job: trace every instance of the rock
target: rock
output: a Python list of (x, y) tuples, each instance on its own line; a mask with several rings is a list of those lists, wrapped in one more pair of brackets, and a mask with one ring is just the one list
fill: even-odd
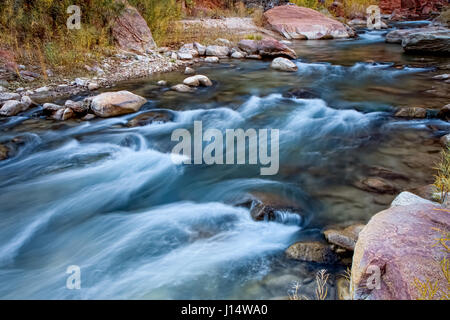
[(258, 42), (254, 40), (249, 40), (245, 39), (247, 40), (242, 40), (238, 42), (238, 48), (242, 50), (248, 54), (257, 54), (259, 49), (258, 48)]
[(51, 113), (53, 113), (61, 109), (64, 109), (65, 107), (66, 106), (61, 106), (56, 104), (50, 103), (45, 103), (43, 106), (43, 108), (44, 112)]
[(5, 160), (8, 158), (9, 158), (9, 154), (10, 150), (5, 146), (1, 144), (0, 145), (0, 161)]
[(417, 107), (404, 107), (402, 108), (401, 108), (396, 112), (394, 116), (396, 117), (413, 118), (426, 118), (427, 114), (427, 110), (423, 108)]
[(161, 80), (157, 82), (157, 85), (160, 86), (167, 86), (167, 81), (163, 80)]
[(441, 108), (437, 115), (437, 117), (443, 120), (447, 120), (446, 121), (450, 120), (450, 104), (448, 104)]
[(178, 57), (177, 53), (173, 52), (171, 55), (171, 59), (176, 60), (178, 59)]
[(285, 5), (276, 7), (265, 12), (264, 17), (269, 27), (273, 30), (279, 33), (288, 39), (314, 39), (337, 38), (349, 38), (351, 35), (345, 25), (340, 22), (328, 17), (317, 11), (308, 8), (300, 7), (293, 5)]
[(440, 192), (437, 187), (431, 184), (430, 184), (424, 186), (408, 190), (408, 192), (412, 193), (424, 199), (431, 201), (439, 201), (439, 200), (441, 196)]
[[(439, 206), (424, 204), (416, 204), (407, 206), (394, 206), (375, 215), (361, 232), (354, 251), (351, 278), (351, 291), (355, 300), (365, 299), (370, 300), (418, 300), (420, 292), (415, 285), (416, 279), (424, 282), (429, 280), (431, 284), (437, 283), (442, 289), (449, 285), (441, 270), (440, 262), (449, 255), (440, 245), (436, 245), (436, 240), (440, 235), (438, 231), (450, 232), (450, 217), (448, 213), (437, 210)], [(373, 286), (371, 280), (376, 277), (377, 273), (380, 274), (379, 287)]]
[(391, 202), (391, 207), (400, 206), (405, 206), (419, 204), (431, 204), (429, 205), (437, 204), (422, 198), (412, 193), (405, 191), (401, 193), (393, 200), (392, 204)]
[(438, 80), (445, 80), (450, 79), (450, 74), (442, 74), (440, 75), (434, 76), (433, 79)]
[(259, 60), (263, 59), (261, 58), (263, 57), (258, 54), (251, 54), (253, 55), (248, 55), (246, 58), (248, 59)]
[(25, 111), (28, 109), (29, 105), (26, 104), (16, 100), (9, 100), (5, 102), (4, 103), (0, 110), (0, 116), (14, 116), (21, 112)]
[(236, 51), (232, 53), (231, 57), (235, 59), (241, 59), (245, 58), (244, 54), (238, 51)]
[(180, 50), (177, 54), (179, 59), (184, 60), (191, 60), (193, 59), (193, 55), (191, 53), (187, 52), (180, 52)]
[(136, 112), (148, 101), (144, 98), (139, 96), (132, 93), (128, 91), (119, 91), (117, 92), (111, 92), (103, 93), (94, 97), (90, 101), (90, 108), (93, 112), (96, 115), (103, 118), (116, 116), (131, 113)]
[(393, 16), (401, 17), (403, 19), (425, 19), (430, 18), (430, 14), (433, 12), (439, 12), (444, 6), (447, 2), (445, 0), (385, 0), (379, 0), (379, 6), (382, 12), (382, 13), (389, 14)]
[(65, 107), (72, 109), (75, 113), (86, 113), (88, 110), (88, 105), (85, 104), (80, 101), (76, 102), (71, 100), (67, 100), (65, 103)]
[(386, 34), (385, 41), (388, 43), (396, 43), (401, 44), (403, 39), (410, 31), (407, 29), (399, 29), (390, 32)]
[(450, 29), (445, 31), (431, 32), (417, 32), (412, 34), (408, 34), (402, 41), (402, 46), (405, 52), (409, 52), (430, 53), (435, 54), (450, 55)]
[[(193, 57), (197, 57), (199, 54), (196, 48), (194, 43), (188, 43), (190, 44), (185, 44), (179, 49), (178, 54), (181, 60), (182, 59), (189, 60), (189, 59), (193, 59)], [(192, 58), (186, 58), (190, 56)], [(184, 59), (183, 57), (184, 55)]]
[(6, 70), (12, 73), (17, 74), (17, 72), (19, 68), (16, 62), (15, 63), (14, 53), (11, 51), (0, 49), (0, 65), (4, 65)]
[(27, 107), (27, 109), (32, 106), (37, 106), (32, 100), (29, 96), (22, 96), (21, 101), (22, 105), (23, 103), (26, 109)]
[(369, 176), (373, 176), (380, 177), (385, 179), (392, 180), (398, 179), (408, 181), (410, 180), (409, 177), (401, 173), (395, 172), (389, 169), (379, 166), (373, 166), (368, 169)]
[(41, 87), (34, 90), (36, 93), (41, 93), (48, 92), (50, 89), (46, 86), (42, 87)]
[(67, 120), (73, 117), (74, 115), (74, 113), (72, 109), (64, 107), (62, 107), (52, 114), (51, 116), (54, 120), (63, 121)]
[(337, 292), (338, 300), (351, 300), (352, 298), (351, 294), (350, 293), (350, 284), (349, 280), (346, 279), (341, 277), (336, 282)]
[(0, 93), (0, 104), (6, 102), (4, 101), (13, 100), (19, 100), (21, 96), (17, 93), (12, 93), (6, 92), (8, 93)]
[(193, 68), (187, 67), (186, 68), (184, 72), (185, 75), (192, 75), (196, 73), (196, 72)]
[(298, 70), (298, 68), (296, 64), (286, 58), (278, 57), (273, 60), (271, 64), (271, 68), (276, 70), (290, 72), (294, 72)]
[(89, 113), (87, 114), (83, 117), (82, 116), (81, 120), (86, 121), (92, 120), (93, 119), (97, 117), (93, 114)]
[(362, 190), (370, 192), (385, 194), (394, 194), (397, 192), (397, 188), (389, 182), (381, 178), (370, 177), (362, 180), (356, 183), (355, 184), (356, 187)]
[(443, 136), (442, 136), (440, 140), (441, 145), (445, 147), (450, 147), (450, 134), (448, 134)]
[(292, 59), (296, 59), (297, 57), (295, 51), (291, 49), (284, 44), (274, 39), (264, 39), (259, 41), (253, 40), (241, 40), (238, 44), (239, 48), (248, 54), (252, 55), (253, 54), (258, 54), (264, 57), (286, 57)]
[(316, 99), (320, 98), (318, 94), (311, 90), (307, 89), (292, 89), (287, 92), (283, 94), (283, 97), (288, 98), (307, 99)]
[(278, 41), (274, 39), (265, 39), (257, 42), (259, 56), (260, 55), (264, 57), (287, 57), (291, 59), (296, 59), (297, 57), (295, 51)]
[(146, 22), (136, 9), (126, 3), (124, 8), (120, 15), (116, 17), (111, 27), (112, 35), (118, 46), (122, 49), (128, 51), (133, 51), (139, 53), (144, 53), (157, 47), (153, 39), (152, 34)]
[(165, 123), (173, 120), (173, 114), (168, 112), (158, 111), (150, 111), (141, 114), (130, 120), (127, 125), (128, 127), (132, 127), (145, 126), (154, 123)]
[(213, 84), (209, 78), (203, 75), (196, 75), (185, 79), (183, 82), (186, 85), (195, 87), (202, 86), (209, 87), (213, 85)]
[(80, 87), (85, 87), (87, 84), (88, 80), (86, 79), (77, 78), (74, 80), (74, 84)]
[(190, 87), (190, 86), (183, 84), (178, 84), (176, 85), (171, 87), (171, 91), (172, 90), (183, 93), (190, 93), (195, 91), (195, 88)]
[(290, 246), (285, 252), (288, 258), (303, 261), (313, 262), (327, 264), (335, 263), (338, 259), (336, 255), (333, 251), (330, 246), (321, 242), (315, 241), (311, 241), (309, 242), (298, 242)]
[(347, 24), (351, 26), (356, 26), (360, 27), (362, 26), (366, 27), (367, 25), (367, 20), (363, 19), (353, 19), (349, 21), (348, 22)]
[(211, 45), (206, 47), (206, 56), (225, 57), (229, 56), (230, 50), (228, 47), (224, 46)]
[(218, 38), (220, 39), (216, 39), (216, 42), (221, 44), (225, 46), (231, 46), (232, 44), (228, 39)]
[(7, 90), (5, 87), (1, 86), (0, 87), (0, 93), (6, 92)]
[(204, 61), (208, 63), (219, 63), (219, 58), (217, 57), (206, 57)]
[(324, 230), (324, 235), (328, 242), (351, 251), (353, 251), (355, 246), (358, 239), (359, 234), (365, 225), (361, 224), (355, 224), (344, 228), (336, 227), (330, 227)]
[(194, 42), (194, 46), (200, 56), (204, 56), (206, 53), (206, 47), (197, 42)]
[(92, 82), (88, 84), (88, 89), (89, 91), (93, 91), (99, 89), (100, 87), (98, 83)]

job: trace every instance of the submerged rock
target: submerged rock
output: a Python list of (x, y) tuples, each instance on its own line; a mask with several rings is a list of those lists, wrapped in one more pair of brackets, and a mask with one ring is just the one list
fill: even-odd
[(287, 92), (283, 94), (283, 97), (288, 98), (307, 99), (316, 99), (320, 98), (319, 95), (312, 90), (308, 89), (292, 89)]
[(387, 181), (381, 178), (371, 177), (362, 180), (356, 183), (355, 184), (356, 187), (362, 190), (370, 192), (385, 194), (394, 194), (397, 192), (397, 188), (394, 185)]
[[(415, 300), (420, 298), (420, 291), (416, 286), (416, 280), (423, 282), (428, 281), (432, 284), (436, 283), (441, 288), (445, 288), (448, 284), (447, 280), (442, 272), (440, 264), (443, 258), (448, 258), (448, 254), (441, 245), (436, 245), (436, 238), (440, 237), (439, 229), (443, 232), (450, 232), (450, 217), (448, 213), (441, 211), (439, 206), (426, 204), (414, 204), (416, 205), (398, 206), (392, 207), (375, 215), (361, 232), (355, 248), (352, 267), (351, 284), (353, 299), (384, 300)], [(380, 277), (376, 283), (372, 281), (378, 273)], [(439, 293), (434, 298), (439, 300)], [(374, 286), (367, 286), (368, 282)]]
[(396, 117), (411, 118), (426, 118), (427, 114), (427, 110), (423, 108), (419, 107), (404, 107), (402, 108), (401, 108), (396, 112), (394, 116)]
[(173, 114), (168, 112), (162, 111), (150, 111), (141, 114), (130, 120), (127, 125), (128, 127), (132, 127), (145, 126), (154, 123), (165, 123), (173, 120)]
[(316, 241), (312, 241), (308, 242), (298, 242), (292, 245), (287, 249), (285, 253), (288, 258), (302, 261), (313, 262), (317, 263), (330, 264), (334, 263), (338, 261), (338, 257), (334, 252), (329, 245)]
[(273, 60), (271, 64), (271, 68), (276, 70), (288, 72), (294, 72), (298, 70), (298, 68), (296, 64), (286, 58), (278, 57)]
[(279, 33), (288, 39), (298, 39), (302, 40), (307, 39), (322, 39), (347, 38), (352, 36), (350, 31), (345, 25), (338, 21), (328, 17), (317, 11), (308, 8), (300, 7), (293, 5), (285, 5), (276, 7), (265, 12), (264, 16), (269, 27), (273, 30)]
[(183, 84), (178, 84), (171, 87), (171, 90), (183, 93), (190, 93), (195, 91), (195, 88), (193, 88), (187, 85)]
[(8, 148), (5, 146), (1, 144), (0, 145), (0, 161), (5, 160), (9, 157), (9, 152), (10, 152), (9, 148)]

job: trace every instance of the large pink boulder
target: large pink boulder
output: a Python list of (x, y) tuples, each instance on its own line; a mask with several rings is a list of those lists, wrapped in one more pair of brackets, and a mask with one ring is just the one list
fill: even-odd
[(300, 7), (293, 5), (285, 5), (273, 8), (264, 13), (264, 16), (266, 23), (270, 28), (279, 33), (288, 39), (320, 39), (347, 38), (353, 36), (353, 31), (342, 23), (326, 16), (319, 12), (308, 8)]
[(153, 39), (151, 31), (144, 19), (137, 10), (137, 9), (127, 4), (126, 1), (122, 1), (125, 5), (125, 7), (118, 17), (117, 16), (112, 26), (112, 34), (118, 46), (124, 50), (140, 53), (144, 53), (157, 47)]
[[(415, 204), (393, 206), (390, 208), (375, 215), (360, 233), (354, 251), (351, 279), (351, 286), (354, 299), (387, 300), (406, 300), (420, 298), (419, 289), (415, 286), (416, 279), (424, 283), (428, 280), (433, 284), (437, 282), (441, 289), (447, 290), (447, 281), (441, 269), (440, 262), (445, 258), (449, 258), (449, 253), (440, 244), (436, 245), (437, 240), (440, 236), (440, 232), (450, 232), (450, 213), (442, 210), (439, 205), (415, 203)], [(437, 299), (441, 296), (437, 295), (433, 298)]]

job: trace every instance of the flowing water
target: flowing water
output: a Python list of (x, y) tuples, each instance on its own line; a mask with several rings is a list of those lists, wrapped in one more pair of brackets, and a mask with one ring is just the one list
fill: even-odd
[[(346, 267), (342, 265), (325, 266), (286, 260), (284, 250), (295, 241), (321, 239), (321, 228), (329, 224), (352, 221), (368, 221), (373, 214), (388, 207), (394, 196), (365, 192), (355, 187), (355, 182), (367, 177), (379, 166), (407, 176), (393, 181), (400, 191), (432, 182), (433, 166), (440, 153), (439, 137), (450, 129), (447, 123), (436, 119), (404, 120), (392, 117), (396, 106), (420, 106), (436, 110), (448, 103), (448, 83), (431, 80), (432, 76), (446, 72), (437, 68), (450, 68), (448, 59), (428, 56), (404, 55), (400, 46), (383, 43), (386, 31), (361, 30), (359, 39), (332, 41), (304, 41), (293, 44), (300, 58), (296, 62), (300, 70), (295, 73), (282, 73), (270, 70), (270, 61), (225, 61), (218, 65), (201, 65), (196, 70), (214, 80), (214, 86), (187, 95), (156, 87), (157, 80), (164, 79), (173, 84), (181, 82), (185, 76), (176, 72), (121, 84), (115, 89), (127, 89), (150, 100), (138, 114), (154, 109), (170, 116), (171, 121), (130, 128), (127, 124), (136, 114), (87, 122), (75, 120), (62, 123), (33, 117), (34, 110), (23, 116), (0, 120), (0, 143), (14, 139), (19, 142), (14, 156), (0, 163), (0, 298), (91, 299), (113, 298), (146, 299), (267, 299), (287, 296), (294, 280), (302, 284), (301, 293), (312, 296), (315, 271), (325, 268), (331, 273), (329, 298), (335, 298), (334, 280)], [(259, 176), (259, 165), (176, 165), (171, 160), (171, 132), (177, 128), (192, 129), (195, 120), (202, 121), (204, 129), (271, 128), (280, 130), (280, 173), (274, 176)], [(275, 221), (253, 222), (247, 207), (235, 206), (251, 195), (300, 209), (296, 214), (278, 210)], [(67, 269), (71, 264), (81, 267), (81, 290), (66, 289)], [(282, 95), (293, 88), (313, 90), (319, 96), (315, 99), (286, 98)]]

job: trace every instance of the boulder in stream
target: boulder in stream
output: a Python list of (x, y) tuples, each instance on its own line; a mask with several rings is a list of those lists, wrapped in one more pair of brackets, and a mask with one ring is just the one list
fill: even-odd
[(185, 79), (184, 79), (183, 83), (186, 85), (194, 87), (202, 86), (209, 87), (213, 85), (212, 81), (207, 77), (203, 75), (194, 75), (196, 76), (189, 77)]
[(395, 113), (395, 117), (408, 118), (426, 118), (427, 114), (427, 110), (423, 108), (419, 107), (402, 107)]
[(291, 259), (303, 261), (319, 263), (326, 264), (330, 264), (334, 263), (338, 261), (338, 257), (332, 249), (330, 245), (328, 244), (317, 241), (306, 241), (304, 242), (298, 242), (290, 246), (285, 252), (287, 257)]
[(226, 46), (211, 45), (206, 47), (206, 56), (225, 57), (227, 57), (230, 53), (230, 49)]
[(109, 92), (100, 94), (92, 98), (88, 98), (85, 100), (94, 114), (100, 117), (104, 118), (116, 116), (136, 112), (140, 110), (140, 108), (148, 101), (142, 97), (132, 93), (128, 91), (119, 91), (117, 92)]
[(273, 60), (271, 64), (271, 68), (276, 70), (288, 72), (294, 72), (298, 70), (298, 68), (296, 64), (286, 58), (278, 57)]

